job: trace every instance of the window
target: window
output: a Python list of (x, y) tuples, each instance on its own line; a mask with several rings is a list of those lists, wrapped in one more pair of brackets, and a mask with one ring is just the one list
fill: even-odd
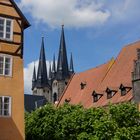
[(5, 96), (0, 96), (0, 116), (11, 116), (11, 97)]
[(0, 17), (0, 37), (1, 39), (12, 40), (13, 32), (13, 21), (10, 19)]
[(53, 99), (54, 104), (57, 100), (57, 93), (54, 93), (53, 98)]
[(80, 85), (81, 86), (81, 90), (83, 90), (86, 86), (86, 82), (83, 83), (82, 81)]
[(121, 96), (123, 96), (127, 94), (132, 88), (127, 86), (125, 86), (122, 84), (121, 83), (119, 90), (120, 88), (121, 94)]
[(67, 99), (65, 99), (65, 103), (69, 103), (71, 100), (71, 98)]
[(92, 95), (93, 97), (93, 102), (97, 102), (103, 95), (99, 93), (96, 93), (96, 91), (93, 91)]
[(115, 90), (107, 88), (106, 91), (107, 95), (107, 99), (109, 99), (113, 97), (117, 92), (117, 90)]
[(12, 57), (11, 56), (1, 55), (0, 56), (0, 75), (11, 76), (12, 74)]

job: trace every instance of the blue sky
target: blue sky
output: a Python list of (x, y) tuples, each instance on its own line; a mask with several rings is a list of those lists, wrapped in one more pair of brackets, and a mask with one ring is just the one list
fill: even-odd
[(86, 70), (97, 66), (106, 62), (113, 57), (117, 56), (123, 46), (136, 41), (140, 40), (140, 2), (139, 0), (60, 0), (40, 0), (18, 0), (16, 1), (27, 18), (32, 25), (25, 31), (24, 56), (25, 88), (25, 92), (30, 92), (31, 81), (33, 62), (38, 60), (41, 43), (41, 37), (44, 36), (45, 38), (45, 43), (46, 57), (48, 61), (51, 61), (54, 53), (58, 55), (59, 44), (61, 31), (61, 24), (65, 24), (65, 35), (67, 48), (68, 58), (69, 58), (71, 51), (73, 54), (75, 71), (78, 72)]

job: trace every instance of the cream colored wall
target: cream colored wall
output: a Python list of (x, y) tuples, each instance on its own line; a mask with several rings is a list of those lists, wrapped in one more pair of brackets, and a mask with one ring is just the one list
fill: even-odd
[[(11, 96), (12, 98), (12, 104), (11, 117), (8, 118), (0, 117), (0, 140), (23, 140), (24, 138), (24, 91), (23, 72), (23, 61), (20, 57), (12, 56), (13, 60), (12, 69), (12, 77), (0, 76), (0, 96)], [(0, 5), (0, 14), (4, 14), (19, 17), (19, 16), (13, 7), (9, 7)], [(18, 45), (8, 44), (8, 42), (4, 43), (0, 42), (0, 51), (4, 51), (13, 52), (20, 46)], [(16, 32), (21, 33), (21, 29), (16, 20), (14, 20), (14, 32)], [(21, 36), (17, 35), (14, 35), (13, 37), (13, 41), (19, 43), (21, 43)], [(2, 2), (5, 0), (0, 0), (0, 2)], [(7, 0), (5, 1), (6, 3), (7, 1)]]

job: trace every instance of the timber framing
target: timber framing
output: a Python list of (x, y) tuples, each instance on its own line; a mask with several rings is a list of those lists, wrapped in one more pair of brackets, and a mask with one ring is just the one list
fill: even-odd
[(9, 55), (21, 57), (21, 54), (16, 54), (18, 53), (4, 51), (0, 51), (1, 54), (8, 54)]
[(8, 15), (0, 13), (0, 17), (8, 18), (13, 19), (17, 20), (15, 19), (19, 20), (23, 20), (19, 17), (17, 17), (12, 15)]
[(21, 45), (21, 43), (19, 42), (10, 41), (6, 40), (0, 39), (0, 42), (5, 43), (16, 45)]
[(7, 3), (1, 2), (0, 1), (0, 5), (11, 7), (14, 7), (12, 5)]

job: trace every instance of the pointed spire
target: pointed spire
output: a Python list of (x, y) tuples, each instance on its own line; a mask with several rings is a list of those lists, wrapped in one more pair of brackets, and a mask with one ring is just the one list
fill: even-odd
[[(68, 63), (67, 56), (66, 47), (65, 40), (64, 29), (64, 25), (62, 25), (61, 37), (60, 41), (60, 45), (58, 57), (57, 72), (57, 74), (59, 78), (60, 79), (69, 77)], [(61, 78), (59, 74), (61, 73)]]
[(49, 64), (49, 79), (50, 81), (52, 77), (51, 66), (51, 61)]
[(71, 52), (70, 64), (70, 69), (69, 67), (70, 74), (73, 74), (74, 73), (73, 60), (72, 54)]
[(36, 73), (35, 64), (34, 62), (34, 67), (32, 80), (32, 90), (35, 88), (36, 84)]
[(53, 73), (57, 72), (56, 71), (56, 67), (55, 60), (55, 55), (54, 53), (53, 59), (52, 72)]
[(40, 54), (39, 63), (38, 67), (37, 80), (37, 87), (41, 88), (42, 87), (46, 87), (48, 83), (47, 73), (46, 60), (45, 56), (44, 41), (44, 37), (42, 37), (42, 42)]

